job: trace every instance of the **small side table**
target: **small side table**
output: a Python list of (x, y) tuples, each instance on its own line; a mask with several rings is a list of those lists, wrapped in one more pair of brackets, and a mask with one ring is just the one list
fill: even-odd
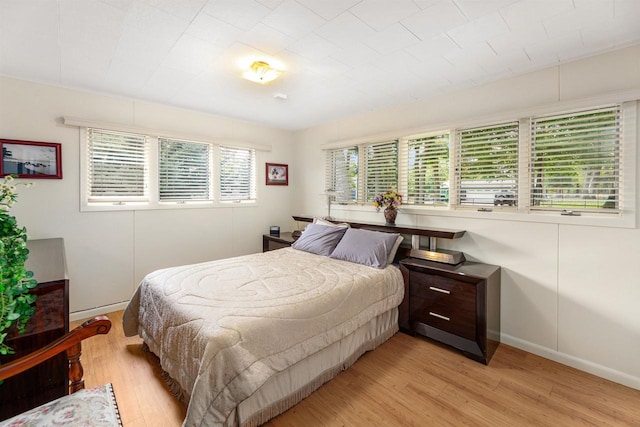
[(279, 249), (291, 246), (296, 239), (293, 238), (291, 232), (283, 232), (278, 236), (274, 236), (267, 234), (263, 234), (263, 252)]
[(405, 258), (399, 264), (405, 283), (405, 297), (399, 308), (399, 325), (401, 329), (410, 333), (422, 335), (449, 345), (460, 350), (469, 358), (488, 364), (500, 341), (500, 310), (501, 268), (497, 266), (468, 261), (455, 266), (421, 259)]

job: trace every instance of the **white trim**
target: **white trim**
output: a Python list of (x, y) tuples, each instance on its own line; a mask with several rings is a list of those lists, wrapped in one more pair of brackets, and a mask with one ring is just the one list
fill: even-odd
[(324, 144), (320, 146), (322, 150), (327, 150), (351, 147), (356, 146), (363, 145), (367, 145), (390, 141), (393, 140), (399, 140), (399, 135), (404, 135), (405, 132), (394, 131), (382, 134), (378, 134), (349, 140), (344, 140), (336, 141)]
[(183, 209), (216, 209), (237, 208), (242, 207), (244, 208), (259, 207), (259, 203), (254, 200), (242, 200), (240, 201), (212, 201), (166, 202), (162, 202), (152, 205), (148, 203), (130, 202), (132, 203), (114, 204), (103, 203), (85, 204), (81, 203), (81, 212), (121, 211), (148, 210)]
[[(401, 225), (417, 225), (418, 216), (434, 216), (460, 218), (537, 223), (546, 223), (568, 225), (620, 228), (635, 228), (635, 216), (628, 213), (623, 218), (617, 214), (592, 214), (584, 213), (580, 216), (564, 216), (557, 212), (547, 212), (537, 211), (524, 214), (511, 208), (494, 207), (492, 211), (484, 212), (479, 211), (475, 208), (460, 208), (407, 205), (402, 205), (398, 208), (399, 214), (397, 223)], [(340, 204), (332, 204), (332, 212), (336, 213), (340, 211), (351, 212), (376, 212), (372, 204), (358, 203), (344, 205)], [(409, 221), (404, 220), (405, 215), (416, 215)], [(336, 218), (346, 218), (335, 214)]]
[[(570, 355), (517, 338), (501, 332), (501, 343), (523, 350), (536, 355), (580, 370), (635, 389), (640, 390), (640, 377), (636, 377), (581, 358)], [(126, 301), (118, 303), (70, 313), (70, 321), (78, 321), (118, 311), (123, 310), (127, 307), (129, 301)]]
[(117, 311), (124, 310), (130, 301), (125, 301), (123, 302), (113, 304), (75, 312), (71, 312), (69, 318), (70, 321), (77, 321), (91, 318), (97, 316), (106, 314)]
[[(220, 201), (219, 176), (219, 169), (215, 163), (220, 159), (214, 155), (219, 152), (219, 144), (205, 143), (211, 146), (212, 177), (213, 193), (214, 200), (172, 201), (159, 201), (159, 183), (158, 179), (159, 157), (158, 137), (154, 135), (147, 135), (149, 145), (148, 160), (149, 173), (148, 192), (148, 201), (117, 201), (109, 202), (108, 200), (95, 202), (88, 202), (88, 181), (89, 151), (87, 137), (87, 128), (80, 126), (79, 130), (80, 150), (79, 148), (80, 163), (80, 204), (79, 208), (81, 212), (122, 211), (145, 210), (186, 209), (249, 207), (258, 207), (259, 184), (256, 178), (255, 199), (234, 201), (230, 200)], [(257, 176), (257, 170), (261, 157), (261, 151), (256, 150), (255, 157), (256, 161), (255, 170)], [(253, 149), (245, 146), (236, 148)], [(119, 132), (123, 130), (113, 130)]]
[(243, 148), (249, 148), (269, 152), (273, 150), (271, 145), (225, 139), (219, 139), (208, 136), (190, 134), (172, 131), (154, 129), (101, 121), (64, 116), (63, 121), (64, 125), (82, 128), (96, 128), (106, 130), (144, 134), (156, 137), (207, 143), (218, 145), (226, 145)]
[[(452, 172), (453, 166), (451, 166), (449, 180), (449, 195), (450, 205), (445, 207), (422, 205), (404, 205), (398, 210), (402, 213), (430, 216), (454, 217), (539, 223), (621, 228), (635, 228), (637, 220), (636, 208), (637, 174), (636, 165), (640, 163), (636, 146), (640, 135), (639, 100), (621, 102), (623, 114), (622, 123), (623, 128), (622, 143), (623, 154), (622, 175), (620, 186), (623, 210), (610, 213), (599, 212), (595, 213), (581, 212), (580, 216), (563, 216), (560, 211), (532, 210), (528, 204), (531, 180), (530, 167), (530, 118), (538, 114), (561, 114), (565, 111), (581, 109), (594, 109), (601, 105), (609, 105), (616, 100), (619, 104), (621, 95), (604, 97), (578, 102), (552, 104), (548, 106), (529, 110), (525, 113), (511, 112), (500, 117), (476, 119), (472, 122), (460, 123), (456, 126), (447, 127), (439, 125), (430, 132), (424, 132), (416, 135), (439, 133), (444, 129), (449, 129), (450, 139), (450, 165), (455, 165), (456, 152), (459, 148), (454, 131), (458, 129), (484, 125), (492, 121), (499, 122), (515, 121), (515, 117), (520, 116), (519, 157), (518, 189), (524, 191), (519, 197), (518, 207), (491, 207), (490, 211), (478, 212), (477, 208), (451, 204), (458, 192), (455, 176)], [(364, 192), (363, 186), (359, 191), (359, 200), (355, 203), (332, 205), (334, 211), (358, 211), (367, 212), (369, 205), (363, 202)], [(381, 135), (358, 138), (358, 141), (380, 141)], [(359, 171), (365, 171), (364, 156), (360, 155)], [(640, 95), (640, 91), (630, 91), (623, 98)], [(321, 147), (327, 150), (331, 147), (339, 147), (340, 143), (331, 143)], [(359, 174), (358, 179), (359, 185), (364, 185), (364, 174)], [(396, 140), (407, 143), (408, 136), (400, 136)], [(399, 176), (402, 176), (404, 165), (399, 164)], [(353, 147), (355, 139), (347, 143), (346, 147)], [(366, 144), (360, 144), (356, 146), (361, 150)], [(587, 104), (598, 100), (599, 104)], [(398, 185), (404, 184), (399, 180)], [(526, 122), (526, 127), (521, 126)]]
[(79, 160), (80, 166), (79, 170), (80, 174), (79, 178), (80, 184), (80, 197), (79, 201), (80, 205), (80, 211), (82, 211), (86, 208), (89, 195), (89, 185), (88, 181), (89, 171), (89, 160), (88, 156), (89, 154), (87, 132), (87, 128), (81, 127), (78, 128), (79, 134)]
[(511, 121), (516, 121), (524, 117), (536, 116), (548, 114), (561, 114), (565, 111), (570, 111), (585, 108), (596, 108), (600, 105), (620, 104), (640, 99), (640, 89), (614, 92), (605, 95), (543, 104), (519, 110), (509, 110), (470, 118), (466, 120), (437, 122), (424, 126), (384, 132), (351, 139), (335, 140), (320, 146), (322, 150), (340, 148), (389, 139), (403, 139), (410, 135), (418, 135), (435, 133), (443, 129), (459, 129), (486, 125), (488, 123), (495, 123)]
[(622, 121), (622, 156), (623, 162), (621, 166), (622, 172), (621, 176), (620, 189), (622, 194), (622, 198), (621, 202), (623, 210), (621, 214), (622, 218), (634, 228), (636, 224), (637, 194), (637, 169), (640, 165), (640, 161), (637, 158), (638, 153), (637, 149), (638, 139), (640, 136), (640, 122), (638, 119), (639, 110), (638, 105), (640, 101), (622, 103), (622, 112), (623, 116)]
[(635, 389), (640, 390), (640, 377), (633, 376), (626, 373), (609, 368), (605, 366), (542, 346), (502, 333), (501, 336), (501, 342), (539, 356), (580, 370), (597, 376)]
[(518, 202), (517, 211), (523, 214), (529, 214), (529, 210), (531, 191), (531, 185), (532, 179), (530, 166), (531, 152), (530, 146), (531, 138), (531, 134), (530, 119), (519, 119), (518, 164)]

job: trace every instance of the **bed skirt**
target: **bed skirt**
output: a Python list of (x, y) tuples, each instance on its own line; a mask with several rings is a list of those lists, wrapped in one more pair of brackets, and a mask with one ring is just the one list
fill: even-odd
[[(353, 364), (366, 352), (374, 349), (392, 337), (398, 330), (398, 309), (394, 308), (376, 317), (352, 333), (331, 345), (273, 376), (252, 395), (240, 403), (236, 409), (227, 420), (226, 427), (257, 427), (289, 409)], [(184, 403), (188, 404), (189, 396), (180, 388), (179, 384), (165, 373), (164, 377), (174, 395)]]

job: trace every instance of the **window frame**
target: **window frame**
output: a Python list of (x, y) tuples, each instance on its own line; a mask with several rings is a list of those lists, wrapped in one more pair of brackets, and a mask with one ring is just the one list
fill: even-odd
[[(158, 151), (158, 160), (157, 164), (158, 168), (158, 202), (164, 204), (174, 204), (203, 203), (215, 201), (214, 191), (215, 191), (213, 176), (215, 173), (215, 163), (213, 146), (207, 143), (171, 138), (157, 137)], [(207, 153), (206, 166), (207, 170), (206, 173), (207, 197), (203, 198), (190, 197), (176, 198), (163, 198), (162, 195), (163, 188), (162, 184), (163, 176), (162, 167), (163, 153), (162, 146), (163, 142), (173, 143), (198, 145), (203, 146)]]
[[(492, 122), (481, 126), (459, 127), (455, 128), (454, 147), (454, 174), (452, 186), (456, 189), (455, 198), (450, 198), (450, 207), (457, 209), (492, 209), (496, 208), (503, 209), (516, 209), (518, 205), (522, 205), (519, 192), (519, 182), (522, 178), (522, 174), (524, 170), (520, 169), (519, 156), (522, 150), (521, 124), (517, 119), (506, 122)], [(463, 175), (466, 171), (463, 164), (463, 150), (466, 150), (463, 132), (481, 132), (510, 127), (515, 127), (516, 137), (514, 147), (516, 152), (513, 161), (515, 165), (515, 174), (511, 190), (504, 187), (509, 183), (492, 182), (497, 180), (485, 179), (475, 185), (471, 184), (466, 188), (462, 188)], [(469, 203), (463, 203), (462, 195), (466, 195), (466, 191), (474, 187), (479, 191), (475, 194), (480, 197), (481, 202), (476, 204), (474, 199)], [(516, 196), (510, 199), (506, 197), (498, 201), (499, 194), (506, 191)], [(490, 138), (486, 138), (488, 143)], [(507, 130), (504, 135), (508, 134)]]
[[(399, 164), (401, 168), (399, 172), (399, 190), (403, 197), (403, 204), (411, 206), (421, 206), (439, 209), (448, 208), (451, 197), (451, 169), (453, 148), (451, 130), (442, 130), (444, 131), (432, 132), (408, 136), (400, 138), (399, 149)], [(446, 136), (447, 144), (447, 156), (442, 158), (446, 160), (447, 172), (447, 180), (441, 180), (439, 194), (440, 198), (434, 200), (430, 202), (416, 203), (410, 203), (411, 197), (409, 190), (412, 171), (410, 167), (411, 155), (411, 143), (423, 140), (431, 140), (444, 139)], [(446, 201), (441, 200), (443, 187), (447, 188)], [(419, 197), (417, 195), (412, 197)]]
[[(421, 135), (449, 132), (455, 136), (456, 129), (485, 126), (510, 122), (519, 122), (518, 152), (518, 181), (517, 185), (518, 197), (517, 206), (497, 209), (490, 207), (483, 209), (466, 208), (451, 203), (457, 196), (457, 186), (452, 178), (455, 172), (456, 144), (450, 142), (450, 173), (449, 206), (415, 205), (403, 204), (399, 210), (408, 214), (433, 214), (446, 217), (497, 219), (512, 221), (599, 226), (619, 228), (634, 228), (636, 224), (636, 168), (640, 166), (636, 147), (640, 136), (639, 121), (640, 93), (632, 92), (624, 100), (619, 96), (607, 96), (596, 99), (588, 99), (580, 101), (561, 102), (520, 111), (497, 114), (477, 120), (472, 119), (455, 123), (444, 123), (429, 129), (415, 129), (410, 132), (395, 132), (348, 141), (337, 141), (323, 145), (323, 150), (328, 150), (351, 146), (362, 146), (371, 141), (396, 139), (400, 141), (399, 151), (401, 158), (406, 148), (402, 146), (409, 138)], [(585, 212), (578, 216), (566, 216), (557, 211), (552, 212), (533, 209), (529, 206), (531, 174), (529, 169), (530, 157), (530, 123), (532, 117), (561, 114), (573, 111), (597, 109), (604, 105), (621, 105), (621, 149), (623, 153), (620, 164), (620, 203), (622, 208), (617, 214)], [(337, 210), (370, 212), (372, 208), (369, 203), (360, 200), (337, 208)], [(406, 178), (402, 178), (407, 172), (402, 170), (404, 160), (400, 158), (398, 188), (401, 194), (406, 190)], [(397, 136), (403, 134), (412, 136)]]
[[(87, 140), (86, 149), (86, 153), (83, 157), (87, 163), (86, 190), (84, 194), (88, 203), (104, 204), (148, 203), (150, 199), (149, 188), (149, 184), (150, 176), (149, 172), (150, 154), (150, 142), (148, 136), (142, 134), (130, 132), (121, 132), (95, 128), (85, 129), (85, 136)], [(92, 170), (95, 169), (94, 162), (94, 150), (93, 143), (89, 143), (89, 133), (98, 133), (108, 135), (107, 138), (117, 136), (130, 141), (126, 144), (130, 147), (118, 151), (118, 158), (122, 161), (123, 157), (127, 157), (130, 160), (142, 160), (142, 173), (140, 185), (141, 185), (143, 194), (139, 195), (94, 195), (93, 192), (94, 183)], [(131, 147), (136, 138), (142, 145), (136, 149), (138, 155), (133, 157)], [(134, 157), (139, 157), (141, 153), (141, 158), (135, 159)], [(100, 151), (112, 151), (104, 149)], [(89, 163), (93, 166), (89, 168)]]
[[(331, 194), (338, 193), (334, 196), (328, 196), (334, 198), (334, 203), (347, 204), (354, 204), (358, 203), (361, 195), (361, 178), (359, 172), (361, 168), (360, 161), (360, 149), (358, 145), (349, 146), (326, 150), (325, 157), (325, 191)], [(349, 184), (349, 191), (355, 192), (355, 198), (351, 197), (345, 197), (343, 188), (338, 188), (340, 182), (344, 185)], [(338, 167), (338, 161), (336, 158), (340, 156), (346, 156), (345, 162), (346, 170)], [(353, 179), (349, 176), (349, 169), (355, 164), (355, 186), (353, 182), (349, 182)], [(348, 153), (355, 152), (355, 156)]]
[[(261, 159), (261, 151), (270, 151), (271, 147), (258, 144), (245, 144), (233, 141), (222, 141), (216, 142), (199, 140), (172, 135), (166, 136), (161, 132), (157, 132), (146, 129), (137, 130), (133, 128), (104, 125), (79, 119), (64, 117), (65, 124), (76, 126), (80, 129), (80, 212), (105, 211), (117, 211), (167, 209), (202, 208), (221, 207), (259, 207), (259, 187), (257, 179), (257, 166)], [(89, 173), (90, 165), (88, 141), (88, 131), (92, 127), (103, 131), (118, 133), (132, 133), (146, 136), (148, 147), (147, 165), (148, 169), (148, 201), (121, 201), (116, 200), (90, 201), (88, 197), (89, 185)], [(160, 139), (165, 139), (206, 144), (209, 145), (211, 174), (210, 183), (213, 195), (213, 200), (160, 200), (160, 185), (159, 180), (160, 158)], [(220, 146), (251, 150), (254, 160), (252, 173), (256, 178), (254, 191), (256, 197), (251, 200), (233, 200), (221, 201), (220, 196), (220, 178), (218, 173), (220, 169), (220, 157), (219, 150)]]
[[(623, 121), (622, 116), (623, 110), (621, 105), (610, 105), (582, 110), (576, 110), (558, 114), (548, 114), (530, 118), (529, 126), (530, 132), (529, 152), (530, 156), (530, 193), (528, 201), (530, 211), (567, 211), (598, 214), (617, 214), (623, 206), (619, 197), (623, 195), (623, 187), (621, 178), (623, 174), (622, 165), (624, 161)], [(563, 163), (575, 168), (578, 167), (580, 172), (584, 172), (584, 163), (587, 157), (586, 151), (576, 151), (579, 146), (580, 134), (589, 133), (588, 143), (596, 143), (598, 148), (605, 148), (604, 152), (609, 155), (613, 152), (612, 161), (618, 165), (613, 169), (615, 201), (615, 208), (609, 211), (602, 206), (598, 207), (589, 207), (588, 195), (595, 197), (593, 193), (587, 193), (586, 188), (576, 187), (576, 194), (573, 199), (580, 197), (584, 202), (584, 206), (574, 206), (570, 204), (563, 206), (554, 207), (552, 199), (549, 207), (536, 204), (547, 198), (558, 198), (558, 196), (552, 196), (554, 188), (543, 186), (541, 198), (535, 198), (536, 178), (542, 174), (548, 173), (552, 174), (553, 167), (537, 166), (536, 149), (540, 146), (539, 155), (545, 157), (549, 155), (549, 151), (559, 151), (560, 155), (566, 157), (571, 153), (575, 159), (559, 160), (559, 163)], [(595, 129), (602, 132), (603, 128), (594, 129), (592, 120), (598, 114), (614, 114), (614, 124), (607, 124), (606, 130), (616, 132), (605, 137), (601, 136), (597, 138), (591, 135)], [(557, 131), (558, 135), (550, 136), (552, 123), (563, 122)], [(559, 185), (570, 189), (566, 179), (570, 179), (570, 175), (563, 175)], [(607, 156), (599, 156), (597, 160), (602, 162)], [(564, 190), (559, 197), (564, 203)], [(535, 132), (536, 125), (541, 128), (540, 132)], [(561, 169), (568, 169), (568, 166), (560, 165)], [(535, 145), (538, 140), (542, 141), (540, 145)], [(597, 188), (596, 193), (601, 189)]]
[[(257, 151), (254, 149), (243, 147), (232, 146), (224, 144), (221, 144), (215, 147), (215, 152), (217, 155), (217, 160), (218, 170), (215, 175), (217, 182), (216, 186), (217, 192), (217, 201), (221, 204), (227, 204), (231, 203), (236, 204), (247, 204), (256, 203), (257, 199)], [(223, 149), (238, 150), (245, 150), (249, 151), (251, 169), (249, 172), (249, 190), (248, 188), (249, 197), (236, 199), (232, 198), (224, 198), (222, 194), (222, 178), (223, 171), (222, 164), (223, 156), (221, 153)]]
[[(388, 190), (397, 190), (400, 175), (399, 166), (399, 139), (388, 140), (362, 144), (359, 148), (359, 172), (363, 170), (363, 175), (362, 180), (358, 175), (358, 182), (361, 187), (358, 192), (359, 199), (366, 203), (372, 203), (376, 195), (383, 193)], [(390, 160), (395, 162), (395, 187), (384, 184), (380, 185), (379, 181), (386, 182), (385, 177), (379, 175), (384, 172), (378, 166), (380, 162), (386, 162)], [(372, 158), (369, 154), (376, 155), (376, 147), (380, 147), (379, 156)], [(370, 172), (369, 161), (373, 165)], [(395, 160), (393, 157), (395, 149)]]

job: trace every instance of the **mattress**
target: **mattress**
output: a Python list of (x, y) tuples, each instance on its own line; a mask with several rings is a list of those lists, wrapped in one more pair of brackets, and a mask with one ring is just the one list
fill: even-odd
[[(260, 391), (288, 375), (283, 373), (310, 360), (332, 346), (339, 347), (379, 322), (379, 316), (393, 316), (403, 297), (403, 281), (399, 270), (394, 266), (378, 269), (287, 248), (280, 250), (205, 263), (159, 270), (145, 277), (125, 311), (124, 322), (125, 335), (139, 334), (152, 351), (158, 356), (162, 367), (184, 392), (188, 405), (184, 426), (228, 426), (258, 422), (286, 407), (296, 396), (279, 396), (280, 402), (269, 402), (259, 399)], [(353, 363), (355, 355), (372, 348), (397, 330), (397, 326), (381, 328), (376, 338), (369, 333), (347, 356), (340, 355), (338, 364), (326, 362), (327, 369), (334, 375), (341, 363)], [(296, 389), (295, 395), (301, 396), (331, 375), (320, 374), (302, 386), (296, 379), (288, 389)]]

